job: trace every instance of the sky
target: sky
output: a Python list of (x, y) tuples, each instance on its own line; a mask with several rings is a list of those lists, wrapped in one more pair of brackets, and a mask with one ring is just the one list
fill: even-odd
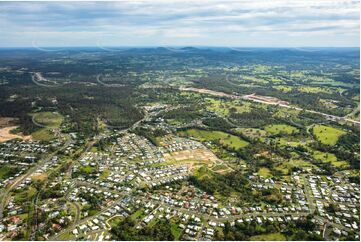
[(101, 47), (120, 46), (214, 46), (237, 47), (360, 47), (360, 1), (348, 0), (240, 0), (236, 1), (218, 0), (194, 0), (190, 1), (184, 0), (155, 0), (139, 1), (96, 2), (0, 2), (0, 47), (38, 47), (95, 46)]

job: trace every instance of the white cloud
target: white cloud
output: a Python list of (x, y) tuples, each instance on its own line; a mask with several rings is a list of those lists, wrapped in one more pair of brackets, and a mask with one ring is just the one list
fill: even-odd
[[(221, 45), (229, 43), (235, 44), (241, 39), (240, 45), (245, 42), (250, 43), (255, 43), (254, 36), (262, 36), (262, 41), (265, 46), (273, 44), (277, 34), (279, 39), (296, 36), (302, 33), (309, 36), (306, 45), (312, 45), (312, 36), (318, 39), (313, 42), (320, 44), (323, 38), (330, 45), (330, 40), (335, 39), (335, 44), (341, 44), (343, 38), (345, 45), (359, 46), (359, 12), (360, 2), (351, 0), (247, 0), (237, 1), (222, 0), (199, 1), (179, 0), (171, 1), (155, 0), (149, 1), (87, 2), (0, 2), (0, 30), (5, 37), (0, 39), (0, 45), (5, 46), (15, 43), (24, 44), (33, 40), (34, 36), (41, 42), (48, 44), (52, 41), (56, 44), (61, 44), (60, 40), (81, 44), (80, 40), (91, 46), (91, 41), (100, 40), (105, 43), (123, 45), (136, 43), (148, 45), (163, 43), (170, 45), (175, 42), (188, 44)], [(297, 43), (302, 46), (302, 38)]]

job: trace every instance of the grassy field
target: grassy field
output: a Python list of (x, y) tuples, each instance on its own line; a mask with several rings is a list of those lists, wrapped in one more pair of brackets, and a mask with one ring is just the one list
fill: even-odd
[(318, 151), (314, 151), (313, 155), (314, 159), (326, 162), (332, 162), (330, 163), (337, 161), (337, 159), (335, 155), (331, 153), (324, 152)]
[(290, 159), (289, 161), (285, 161), (281, 164), (275, 168), (276, 170), (281, 171), (284, 175), (289, 174), (289, 173), (293, 167), (301, 168), (305, 169), (305, 170), (314, 168), (316, 166), (306, 161), (299, 159)]
[(122, 218), (119, 214), (118, 216), (116, 215), (112, 217), (110, 217), (112, 218), (108, 220), (109, 225), (113, 228), (114, 227), (116, 227), (122, 220), (123, 222), (123, 216)]
[(231, 108), (235, 110), (238, 113), (248, 112), (251, 111), (250, 103), (245, 103), (235, 100), (232, 101), (219, 99), (209, 98), (206, 99), (208, 106), (207, 104), (207, 109), (216, 113), (219, 115), (224, 117), (229, 115), (230, 111)]
[(157, 218), (158, 213), (158, 211), (155, 215), (154, 213), (155, 217), (148, 223), (147, 227), (151, 228), (155, 226), (159, 221), (158, 216)]
[(47, 127), (52, 128), (56, 128), (60, 127), (60, 126), (63, 121), (63, 116), (60, 114), (56, 112), (41, 112), (37, 113), (34, 113), (33, 115), (35, 123), (36, 122)]
[(40, 129), (32, 133), (31, 135), (34, 140), (45, 141), (49, 141), (53, 139), (54, 138), (54, 134), (50, 130), (46, 128), (41, 128), (43, 129)]
[(300, 110), (292, 109), (279, 109), (275, 112), (274, 112), (272, 116), (276, 118), (281, 118), (288, 119), (293, 116), (294, 117), (296, 117), (298, 114), (299, 116)]
[(66, 232), (62, 234), (58, 237), (57, 236), (57, 240), (64, 241), (68, 241), (74, 237), (74, 236), (71, 231), (67, 231), (69, 232)]
[(99, 178), (100, 180), (104, 180), (105, 179), (109, 176), (110, 172), (108, 169), (107, 169), (103, 171)]
[(35, 122), (41, 125), (46, 126), (32, 133), (31, 135), (34, 140), (45, 141), (49, 141), (53, 139), (54, 135), (51, 129), (55, 128), (59, 128), (61, 124), (63, 121), (63, 116), (60, 114), (56, 112), (41, 112), (37, 113), (33, 113), (32, 115)]
[(272, 177), (271, 173), (269, 169), (265, 167), (263, 167), (258, 170), (258, 175), (266, 178), (267, 177)]
[(177, 132), (180, 136), (193, 137), (198, 140), (203, 141), (217, 141), (224, 146), (235, 149), (238, 149), (247, 146), (249, 143), (246, 141), (237, 136), (233, 135), (220, 131), (211, 131), (195, 129), (189, 129), (189, 130)]
[(139, 209), (131, 215), (131, 217), (134, 221), (135, 220), (140, 217), (143, 213), (144, 212), (144, 208), (141, 208)]
[(346, 134), (346, 132), (342, 130), (328, 126), (322, 125), (315, 125), (313, 129), (313, 133), (317, 139), (318, 140), (322, 143), (328, 145), (335, 145), (337, 142), (339, 137), (345, 134)]
[(7, 165), (2, 165), (0, 171), (0, 179), (5, 179), (15, 174), (20, 171), (20, 168), (15, 166)]
[(288, 137), (275, 138), (275, 140), (279, 145), (284, 146), (292, 146), (290, 147), (304, 146), (304, 147), (312, 143), (312, 139), (301, 138), (297, 137), (288, 136)]
[(167, 119), (167, 122), (168, 124), (177, 126), (178, 125), (182, 125), (182, 122), (179, 121), (174, 119)]
[(92, 167), (88, 165), (86, 166), (81, 166), (80, 170), (83, 172), (90, 174), (90, 173), (94, 172), (95, 168)]
[(286, 240), (286, 238), (283, 234), (279, 233), (272, 233), (268, 234), (264, 234), (250, 237), (250, 240), (253, 241), (282, 241)]
[(298, 141), (294, 141), (283, 138), (277, 138), (276, 141), (277, 139), (277, 143), (283, 146), (289, 146), (296, 147), (300, 145), (302, 143)]
[(293, 89), (292, 88), (288, 86), (278, 85), (280, 86), (276, 86), (272, 87), (282, 92), (289, 92)]
[(205, 177), (210, 177), (208, 178), (212, 177), (212, 171), (207, 168), (208, 167), (203, 166), (201, 167), (195, 171), (193, 175), (196, 177), (198, 178), (196, 179), (201, 179)]
[(302, 86), (297, 89), (301, 92), (310, 93), (331, 93), (331, 92), (328, 88), (322, 87), (323, 88), (319, 87), (303, 86)]
[(43, 181), (47, 179), (48, 177), (49, 176), (45, 173), (41, 173), (41, 174), (34, 175), (32, 176), (32, 180), (37, 181)]
[(267, 133), (265, 130), (254, 128), (238, 128), (233, 130), (244, 135), (252, 139), (260, 138), (262, 137), (266, 137)]
[(276, 124), (274, 125), (268, 125), (264, 128), (267, 132), (272, 134), (274, 135), (282, 133), (289, 134), (298, 133), (299, 130), (295, 127), (289, 125), (283, 124)]
[(179, 240), (182, 233), (182, 229), (180, 228), (179, 228), (178, 224), (171, 223), (171, 232), (174, 237), (174, 238), (177, 242)]
[(212, 168), (213, 171), (225, 170), (229, 168), (225, 165), (223, 164), (219, 164), (221, 165), (217, 165)]
[(339, 161), (335, 155), (331, 153), (324, 152), (318, 151), (314, 151), (313, 156), (314, 159), (324, 162), (328, 162), (332, 164), (333, 166), (338, 167), (347, 167), (349, 166), (348, 162), (344, 161)]
[(28, 187), (30, 188), (19, 193), (16, 193), (14, 197), (14, 201), (19, 203), (23, 202), (30, 201), (32, 197), (36, 194), (37, 190), (33, 187)]

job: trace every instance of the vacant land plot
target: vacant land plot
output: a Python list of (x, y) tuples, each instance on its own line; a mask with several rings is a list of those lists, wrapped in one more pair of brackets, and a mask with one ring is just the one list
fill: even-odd
[(174, 238), (177, 242), (179, 240), (182, 233), (182, 229), (180, 228), (178, 224), (172, 223), (171, 224), (171, 232), (174, 237)]
[(32, 133), (31, 136), (34, 140), (45, 141), (49, 141), (53, 139), (54, 138), (54, 134), (48, 129), (47, 128), (43, 128), (39, 130)]
[(313, 133), (317, 139), (318, 140), (322, 143), (328, 145), (335, 145), (337, 142), (339, 137), (345, 134), (346, 134), (346, 132), (342, 130), (328, 126), (322, 125), (315, 125), (313, 129)]
[(289, 173), (293, 167), (301, 168), (302, 169), (309, 170), (313, 168), (315, 168), (317, 167), (309, 162), (299, 159), (289, 159), (291, 160), (282, 162), (282, 164), (276, 167), (276, 170), (280, 171), (284, 174), (289, 174)]
[(288, 119), (293, 116), (294, 117), (298, 116), (300, 112), (300, 110), (294, 109), (284, 108), (282, 109), (277, 109), (277, 111), (273, 113), (273, 115), (272, 116), (276, 118), (287, 119)]
[(210, 178), (212, 177), (214, 173), (209, 169), (205, 166), (201, 166), (203, 167), (200, 167), (194, 171), (193, 175), (196, 177), (198, 178), (196, 179)]
[(19, 203), (23, 202), (30, 201), (32, 197), (36, 194), (37, 190), (33, 187), (29, 187), (28, 189), (17, 193), (14, 196), (14, 201)]
[(246, 141), (237, 136), (233, 135), (220, 131), (213, 131), (194, 129), (190, 129), (188, 130), (179, 132), (179, 135), (183, 136), (192, 137), (201, 141), (209, 141), (218, 142), (222, 145), (230, 148), (237, 149), (247, 146), (249, 143)]
[[(169, 153), (164, 154), (165, 161), (166, 160), (167, 160), (166, 164), (188, 164), (189, 168), (189, 169), (193, 169), (193, 166), (197, 166), (207, 164), (208, 167), (212, 167), (216, 164), (224, 162), (220, 160), (219, 160), (212, 152), (206, 149), (196, 149), (194, 150), (187, 150)], [(165, 163), (161, 163), (159, 164), (163, 164)]]
[(302, 86), (298, 88), (299, 91), (309, 93), (330, 93), (332, 92), (328, 89), (324, 87), (320, 88), (322, 87), (316, 87), (306, 86)]
[(266, 177), (270, 177), (272, 176), (270, 170), (268, 169), (269, 168), (263, 167), (259, 169), (258, 174), (259, 176)]
[(4, 142), (10, 140), (18, 138), (19, 139), (27, 140), (31, 140), (31, 136), (25, 136), (11, 133), (11, 131), (17, 128), (19, 126), (12, 126), (8, 127), (5, 127), (0, 129), (0, 142)]
[(298, 133), (299, 130), (295, 127), (289, 125), (283, 124), (276, 124), (274, 125), (269, 125), (264, 128), (266, 131), (274, 135), (282, 133), (287, 134), (291, 134)]
[(283, 234), (279, 233), (273, 233), (269, 234), (264, 234), (250, 237), (250, 240), (253, 241), (281, 241), (286, 240), (286, 238)]
[(56, 112), (40, 112), (38, 113), (34, 113), (33, 116), (35, 122), (41, 125), (51, 128), (56, 128), (60, 127), (61, 123), (63, 122), (63, 118), (62, 115)]
[(63, 121), (63, 116), (60, 114), (56, 112), (40, 112), (38, 113), (34, 113), (32, 114), (33, 118), (33, 122), (37, 125), (43, 127), (43, 128), (32, 133), (32, 136), (34, 140), (47, 141), (52, 140), (54, 137), (54, 133), (50, 130), (52, 129), (59, 128), (61, 124)]
[(331, 153), (324, 152), (318, 151), (314, 151), (313, 155), (314, 159), (326, 162), (332, 162), (330, 163), (337, 161), (337, 159), (335, 155)]
[(292, 146), (290, 147), (304, 146), (304, 147), (311, 143), (312, 143), (312, 139), (301, 138), (297, 137), (287, 136), (289, 137), (285, 137), (277, 138), (275, 139), (277, 143), (281, 145), (282, 146)]
[(16, 166), (12, 166), (7, 164), (5, 165), (1, 165), (0, 174), (0, 179), (6, 179), (14, 175), (21, 170), (20, 169), (20, 168)]
[(16, 134), (12, 132), (13, 130), (18, 128), (19, 127), (15, 125), (16, 119), (9, 117), (0, 117), (0, 142), (4, 142), (10, 140), (18, 138), (20, 139), (27, 140), (31, 140), (31, 136), (24, 136), (20, 134)]
[(39, 181), (43, 181), (47, 179), (48, 177), (49, 176), (45, 173), (36, 173), (38, 174), (34, 174), (32, 177), (33, 180)]
[(249, 112), (251, 111), (250, 103), (242, 102), (238, 100), (226, 100), (220, 99), (208, 98), (206, 99), (208, 106), (207, 104), (207, 109), (216, 113), (221, 116), (228, 116), (231, 110), (238, 113)]
[(238, 128), (233, 130), (240, 133), (252, 139), (256, 139), (258, 138), (265, 137), (267, 136), (267, 132), (265, 130), (254, 128)]
[(229, 167), (223, 164), (219, 164), (221, 165), (217, 165), (212, 168), (213, 171), (227, 170), (228, 168)]
[(328, 162), (332, 164), (333, 166), (338, 167), (347, 167), (349, 166), (348, 162), (344, 161), (339, 161), (335, 155), (331, 153), (324, 152), (318, 151), (314, 151), (313, 155), (314, 159), (324, 162)]
[(292, 87), (280, 85), (281, 86), (276, 86), (272, 87), (282, 92), (286, 92), (284, 93), (289, 92), (292, 90)]

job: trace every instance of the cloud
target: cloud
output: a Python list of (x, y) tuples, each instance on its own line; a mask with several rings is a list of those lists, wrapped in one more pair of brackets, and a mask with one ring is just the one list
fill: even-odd
[[(352, 0), (246, 0), (238, 1), (222, 0), (199, 1), (177, 0), (173, 1), (149, 0), (147, 1), (87, 2), (0, 2), (0, 30), (2, 34), (0, 41), (0, 46), (25, 46), (35, 41), (43, 45), (59, 46), (64, 45), (94, 45), (100, 40), (108, 45), (219, 45), (249, 46), (256, 43), (262, 46), (273, 46), (279, 38), (279, 43), (286, 45), (285, 40), (300, 46), (313, 46), (320, 45), (323, 40), (324, 46), (343, 45), (359, 46), (359, 12), (360, 2)], [(295, 39), (298, 32), (307, 35), (307, 39)], [(255, 42), (254, 37), (262, 38)]]

